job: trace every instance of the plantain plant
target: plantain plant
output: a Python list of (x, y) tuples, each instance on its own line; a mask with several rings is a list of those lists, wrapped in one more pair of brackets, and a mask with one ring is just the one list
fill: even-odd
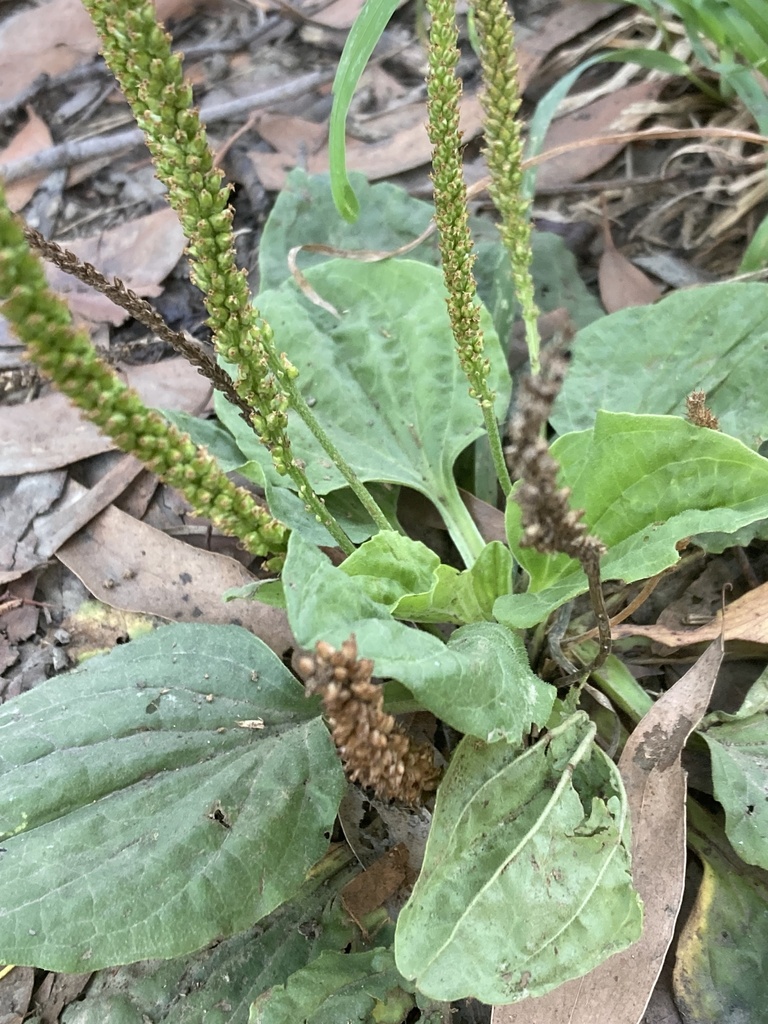
[[(434, 209), (393, 188), (346, 177), (337, 121), (366, 57), (371, 28), (392, 12), (387, 4), (368, 4), (341, 60), (332, 179), (294, 172), (266, 227), (260, 253), (262, 290), (254, 305), (234, 258), (228, 197), (167, 37), (148, 2), (85, 0), (110, 65), (144, 131), (158, 173), (187, 234), (192, 277), (204, 294), (218, 361), (196, 358), (216, 387), (217, 425), (150, 411), (103, 363), (47, 286), (29, 245), (67, 262), (0, 210), (0, 294), (6, 314), (37, 365), (119, 448), (136, 455), (224, 531), (281, 569), (275, 580), (229, 597), (282, 604), (300, 648), (303, 685), (259, 639), (236, 627), (169, 625), (38, 687), (0, 709), (0, 959), (68, 973), (163, 959), (163, 986), (189, 982), (184, 1006), (198, 1018), (264, 1022), (341, 1019), (404, 1020), (418, 1005), (424, 1020), (448, 1020), (446, 1003), (469, 995), (496, 1005), (539, 996), (590, 970), (641, 936), (643, 908), (632, 883), (631, 827), (622, 777), (580, 701), (588, 675), (636, 722), (649, 700), (611, 652), (602, 579), (613, 580), (616, 604), (628, 586), (677, 564), (680, 541), (752, 537), (768, 517), (768, 463), (755, 451), (765, 432), (765, 405), (736, 402), (762, 351), (768, 289), (761, 285), (714, 286), (604, 319), (586, 298), (568, 376), (561, 351), (542, 353), (537, 332), (537, 262), (551, 260), (531, 232), (511, 16), (501, 0), (473, 4), (485, 88), (486, 150), (499, 226), (496, 238), (469, 217), (462, 170), (456, 15), (451, 0), (430, 0), (428, 113), (433, 152)], [(424, 864), (396, 924), (381, 909), (350, 916), (338, 898), (355, 872), (343, 847), (331, 844), (337, 812), (351, 779), (385, 799), (435, 807)], [(321, 226), (348, 249), (382, 231), (382, 249), (435, 216), (439, 246), (426, 242), (408, 260), (314, 262), (300, 289), (287, 271), (286, 254)], [(444, 559), (400, 528), (396, 504), (401, 487), (421, 492), (441, 514), (456, 553)], [(500, 499), (507, 541), (485, 541), (457, 484), (458, 473)], [(430, 746), (410, 735), (395, 713), (427, 709), (459, 739), (443, 772)], [(516, 309), (524, 322), (532, 377), (517, 382), (514, 416), (505, 424), (513, 388), (502, 344)], [(712, 392), (723, 433), (675, 415), (697, 386)], [(749, 827), (750, 863), (768, 867), (762, 809)], [(740, 322), (738, 372), (722, 372), (722, 334)], [(564, 613), (573, 613), (573, 636), (595, 623), (599, 644), (578, 643), (563, 655)], [(267, 509), (225, 475), (233, 467), (265, 490)], [(224, 467), (207, 451), (225, 437), (243, 457)], [(733, 818), (736, 785), (730, 780), (714, 792)], [(96, 1017), (115, 1009), (95, 985)], [(150, 316), (134, 296), (121, 296), (137, 316)], [(332, 221), (332, 196), (351, 222)], [(335, 565), (322, 549), (332, 546), (346, 557)], [(162, 1019), (189, 1020), (176, 1005)], [(560, 436), (547, 444), (548, 420)]]

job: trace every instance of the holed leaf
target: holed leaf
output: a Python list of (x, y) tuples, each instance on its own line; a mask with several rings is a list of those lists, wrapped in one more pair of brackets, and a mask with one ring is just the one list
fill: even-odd
[[(593, 429), (562, 436), (550, 448), (560, 465), (559, 482), (571, 488), (571, 507), (585, 510), (584, 520), (609, 548), (601, 564), (603, 578), (630, 582), (652, 576), (678, 561), (677, 542), (696, 534), (711, 531), (730, 533), (768, 516), (768, 461), (732, 437), (671, 417), (599, 412)], [(530, 576), (529, 592), (500, 597), (493, 609), (498, 620), (515, 627), (531, 627), (569, 599), (587, 590), (587, 581), (579, 564), (565, 555), (545, 555), (521, 546), (520, 508), (513, 499), (507, 508), (507, 532), (513, 552)]]
[(629, 945), (640, 934), (641, 910), (630, 877), (626, 799), (617, 769), (593, 742), (595, 727), (581, 711), (550, 732), (545, 738), (523, 752), (503, 744), (489, 746), (468, 737), (460, 743), (440, 788), (422, 872), (397, 924), (395, 948), (398, 969), (431, 999), (451, 1000), (471, 996), (488, 1003), (502, 1004), (545, 993), (571, 978), (585, 974), (612, 953)]
[(350, 577), (297, 534), (290, 535), (283, 579), (289, 621), (299, 644), (310, 649), (320, 639), (338, 646), (354, 632), (361, 657), (374, 659), (376, 676), (398, 679), (412, 692), (420, 703), (459, 730), (489, 741), (503, 739), (517, 743), (533, 724), (542, 726), (547, 722), (556, 691), (531, 671), (522, 637), (495, 622), (478, 622), (454, 631), (447, 645), (433, 635), (416, 630), (393, 618), (386, 604), (377, 603), (367, 592), (362, 580)]
[(0, 856), (0, 960), (70, 972), (150, 958), (178, 956), (248, 927), (292, 896), (326, 848), (345, 780), (317, 705), (265, 644), (241, 628), (228, 626), (174, 625), (135, 641), (41, 686), (0, 708), (0, 835), (4, 851)]

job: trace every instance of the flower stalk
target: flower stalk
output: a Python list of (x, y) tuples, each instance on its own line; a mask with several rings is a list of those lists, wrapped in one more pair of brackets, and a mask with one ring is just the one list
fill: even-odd
[(169, 36), (157, 22), (153, 5), (146, 0), (84, 1), (99, 34), (104, 58), (115, 75), (145, 137), (158, 178), (167, 186), (169, 203), (177, 213), (188, 240), (192, 280), (203, 292), (217, 354), (235, 368), (234, 388), (251, 409), (251, 426), (270, 452), (278, 472), (290, 476), (307, 508), (319, 519), (344, 551), (350, 553), (354, 546), (309, 483), (303, 464), (293, 456), (287, 431), (288, 411), (293, 407), (319, 439), (379, 528), (390, 528), (386, 518), (304, 403), (295, 402), (297, 369), (276, 348), (273, 331), (253, 305), (244, 272), (236, 267), (228, 186), (224, 185), (193, 100), (191, 86), (184, 82), (181, 59), (171, 51)]
[(515, 49), (514, 20), (507, 0), (474, 0), (473, 7), (479, 42), (479, 54), (485, 86), (481, 101), (485, 112), (485, 154), (490, 174), (489, 193), (501, 217), (499, 228), (502, 240), (510, 259), (516, 296), (520, 304), (532, 374), (540, 371), (540, 339), (537, 322), (539, 312), (536, 305), (531, 270), (531, 229), (528, 200), (524, 197), (522, 123), (518, 115), (521, 102), (519, 87), (519, 71)]
[(124, 451), (136, 456), (165, 482), (181, 491), (196, 511), (205, 516), (226, 533), (238, 537), (246, 548), (255, 555), (279, 554), (286, 549), (287, 531), (246, 490), (233, 484), (207, 451), (145, 404), (97, 354), (86, 334), (73, 328), (67, 306), (49, 290), (42, 268), (30, 251), (22, 229), (10, 213), (0, 187), (0, 300), (2, 311), (42, 372)]
[(463, 174), (459, 120), (462, 85), (456, 74), (459, 52), (457, 46), (458, 33), (453, 0), (428, 0), (428, 10), (432, 19), (429, 37), (428, 60), (428, 132), (433, 149), (432, 158), (435, 213), (444, 278), (448, 294), (448, 312), (460, 362), (470, 386), (470, 395), (477, 400), (481, 408), (497, 477), (505, 495), (509, 494), (511, 486), (503, 455), (499, 430), (494, 411), (495, 395), (488, 383), (490, 364), (484, 353), (484, 340), (480, 323), (480, 309), (473, 269), (475, 258), (469, 224), (466, 183)]

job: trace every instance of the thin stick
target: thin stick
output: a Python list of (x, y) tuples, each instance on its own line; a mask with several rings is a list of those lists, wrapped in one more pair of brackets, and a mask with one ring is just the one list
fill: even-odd
[[(29, 177), (72, 166), (92, 159), (115, 155), (126, 149), (131, 149), (144, 143), (144, 134), (138, 127), (104, 136), (70, 141), (24, 158), (0, 165), (0, 176), (7, 185)], [(237, 117), (258, 107), (265, 107), (282, 101), (299, 97), (334, 78), (333, 70), (312, 73), (265, 90), (232, 100), (202, 107), (200, 113), (203, 122), (210, 123)]]
[[(663, 572), (647, 580), (638, 594), (623, 610), (609, 620), (611, 629), (624, 621), (636, 611), (648, 598), (655, 589), (665, 573)], [(569, 637), (565, 643), (569, 644), (578, 643), (599, 636), (597, 627), (575, 637)]]
[(108, 279), (90, 264), (83, 262), (72, 252), (45, 238), (34, 229), (24, 226), (24, 234), (30, 246), (65, 272), (100, 292), (169, 344), (198, 368), (199, 372), (240, 409), (247, 423), (250, 423), (253, 410), (238, 395), (229, 376), (205, 351), (181, 332), (171, 329), (157, 311), (146, 301), (129, 289), (118, 279)]

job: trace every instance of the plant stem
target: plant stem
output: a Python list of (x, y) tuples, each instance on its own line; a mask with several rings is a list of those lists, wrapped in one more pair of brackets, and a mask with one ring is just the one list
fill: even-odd
[[(608, 656), (603, 665), (591, 673), (610, 700), (637, 724), (651, 708), (653, 704), (651, 697), (645, 692), (620, 659), (614, 656)], [(588, 664), (593, 660), (597, 646), (594, 642), (589, 641), (573, 646), (570, 651)]]
[(437, 506), (443, 515), (444, 520), (449, 533), (466, 567), (470, 569), (485, 547), (485, 542), (461, 497), (456, 487), (450, 487)]
[(391, 530), (392, 526), (375, 500), (315, 417), (294, 381), (290, 380), (285, 383), (290, 406), (302, 419), (309, 430), (335, 464), (379, 530)]
[(510, 476), (504, 457), (499, 428), (493, 408), (482, 404), (482, 411), (492, 459), (495, 470), (505, 498), (509, 497), (512, 487)]
[(307, 483), (306, 474), (292, 461), (288, 469), (288, 474), (296, 486), (299, 496), (304, 502), (307, 508), (326, 529), (343, 552), (348, 555), (355, 551), (355, 546), (338, 522), (328, 511), (324, 501)]

